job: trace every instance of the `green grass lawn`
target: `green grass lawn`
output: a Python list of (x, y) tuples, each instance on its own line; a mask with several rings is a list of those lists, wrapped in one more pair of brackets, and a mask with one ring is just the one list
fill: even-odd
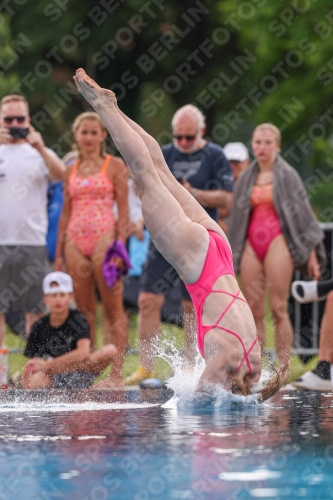
[[(171, 339), (175, 346), (180, 349), (184, 347), (184, 338), (182, 329), (172, 325), (162, 324), (162, 341), (165, 339)], [(315, 368), (317, 357), (314, 358), (305, 366), (297, 356), (293, 356), (291, 362), (290, 380), (293, 380), (306, 371)], [(135, 348), (139, 348), (137, 328), (137, 315), (132, 313), (129, 317), (129, 337), (130, 345)], [(9, 349), (24, 349), (26, 341), (11, 332), (7, 329), (5, 339), (5, 343)], [(21, 354), (10, 354), (10, 376), (17, 371), (21, 371), (28, 360)], [(164, 380), (172, 374), (172, 370), (166, 362), (160, 358), (156, 358), (155, 366), (156, 372), (158, 377)], [(123, 371), (124, 376), (131, 374), (139, 365), (139, 358), (137, 355), (126, 355)], [(273, 332), (273, 325), (271, 317), (268, 312), (266, 316), (267, 338), (267, 347), (270, 348), (274, 347)], [(102, 343), (102, 334), (100, 324), (100, 313), (97, 319), (97, 347), (101, 347)], [(101, 378), (105, 377), (109, 370), (106, 370)]]

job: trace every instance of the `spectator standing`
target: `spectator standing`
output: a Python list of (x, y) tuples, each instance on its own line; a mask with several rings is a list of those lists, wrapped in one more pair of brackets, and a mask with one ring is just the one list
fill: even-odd
[(294, 386), (300, 389), (325, 390), (332, 390), (333, 386), (333, 338), (332, 334), (333, 312), (333, 279), (318, 282), (316, 281), (294, 281), (291, 288), (292, 294), (297, 301), (301, 303), (307, 303), (320, 300), (326, 298), (324, 313), (321, 323), (319, 335), (319, 349), (317, 365), (314, 370), (305, 372), (301, 377), (290, 383)]
[[(222, 148), (205, 140), (204, 136), (206, 128), (204, 115), (194, 105), (186, 105), (179, 109), (175, 114), (172, 120), (173, 143), (162, 148), (163, 155), (172, 174), (183, 186), (205, 209), (212, 218), (217, 221), (219, 207), (225, 207), (227, 213), (232, 203), (233, 176), (229, 162), (225, 158)], [(126, 384), (136, 384), (154, 375), (153, 369), (154, 359), (153, 339), (160, 332), (161, 310), (166, 295), (171, 292), (171, 288), (180, 281), (176, 272), (158, 251), (152, 242), (150, 242), (145, 268), (141, 277), (139, 299), (138, 298), (139, 314), (140, 357), (141, 365), (137, 371), (125, 379)], [(195, 355), (195, 322), (193, 305), (185, 285), (181, 282), (183, 301), (185, 340), (185, 355), (187, 363), (191, 362)]]
[(228, 143), (224, 146), (223, 151), (232, 168), (234, 180), (234, 183), (236, 183), (239, 176), (242, 171), (246, 169), (249, 165), (249, 153), (247, 147), (243, 143), (239, 142), (231, 142), (233, 143)]
[(57, 240), (58, 227), (59, 219), (61, 215), (63, 203), (63, 186), (61, 181), (49, 182), (47, 193), (48, 203), (47, 209), (48, 219), (48, 227), (46, 239), (48, 256), (50, 263), (53, 264), (55, 260), (55, 256)]
[(0, 346), (3, 341), (5, 329), (5, 313), (11, 305), (13, 311), (20, 311), (26, 315), (26, 335), (28, 336), (32, 324), (39, 318), (43, 311), (42, 294), (42, 281), (48, 269), (46, 244), (47, 222), (47, 191), (48, 179), (61, 180), (65, 169), (64, 165), (54, 152), (45, 146), (41, 134), (35, 131), (30, 122), (28, 101), (20, 95), (12, 94), (4, 97), (0, 102)]
[[(249, 155), (247, 147), (243, 143), (239, 142), (231, 142), (233, 143), (228, 143), (224, 146), (223, 151), (232, 168), (234, 180), (234, 184), (236, 183), (239, 176), (242, 171), (246, 169), (249, 165)], [(230, 212), (223, 208), (219, 208), (219, 219), (218, 223), (225, 233), (227, 232), (228, 226), (229, 221), (227, 215)]]
[(315, 279), (320, 277), (320, 267), (324, 268), (326, 260), (325, 250), (322, 242), (324, 235), (311, 208), (303, 183), (295, 169), (286, 163), (279, 154), (281, 139), (280, 130), (271, 124), (260, 124), (254, 131), (252, 138), (252, 147), (255, 159), (247, 169), (239, 176), (235, 189), (234, 201), (230, 217), (228, 236), (233, 252), (235, 272), (240, 272), (242, 290), (250, 306), (256, 323), (259, 340), (263, 350), (265, 343), (265, 291), (267, 287), (271, 311), (275, 329), (275, 343), (278, 358), (282, 365), (289, 359), (293, 335), (287, 304), (291, 280), (295, 269), (303, 270)]
[[(48, 186), (48, 190), (47, 194), (48, 198), (48, 205), (47, 209), (48, 213), (48, 227), (46, 239), (48, 255), (50, 263), (54, 265), (56, 253), (59, 220), (61, 216), (63, 205), (63, 181), (51, 181)], [(78, 150), (72, 150), (61, 157), (66, 169), (67, 168), (74, 165), (78, 158), (79, 154)]]
[[(128, 336), (126, 318), (123, 305), (123, 282), (119, 278), (112, 289), (108, 289), (103, 276), (102, 267), (106, 251), (116, 238), (125, 243), (128, 229), (127, 168), (122, 159), (105, 154), (104, 145), (107, 134), (104, 124), (95, 112), (86, 112), (78, 116), (73, 125), (75, 145), (80, 153), (74, 165), (68, 167), (65, 174), (63, 211), (59, 222), (58, 239), (56, 254), (55, 269), (62, 270), (64, 255), (67, 272), (73, 277), (75, 301), (80, 312), (87, 318), (90, 327), (92, 347), (95, 345), (96, 329), (96, 308), (95, 285), (97, 284), (106, 313), (107, 312), (118, 352), (114, 362), (111, 376), (108, 381), (111, 386), (121, 386), (123, 382), (121, 373)], [(114, 199), (117, 203), (119, 216), (116, 223), (113, 213)], [(118, 261), (117, 265), (121, 266), (122, 262)]]

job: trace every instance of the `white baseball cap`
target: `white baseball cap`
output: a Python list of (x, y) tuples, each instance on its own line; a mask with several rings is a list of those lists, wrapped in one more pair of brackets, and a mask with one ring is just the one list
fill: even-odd
[[(67, 293), (73, 293), (73, 284), (71, 276), (65, 273), (60, 271), (56, 271), (48, 274), (44, 277), (43, 284), (43, 292), (45, 296), (49, 294), (58, 292)], [(55, 283), (59, 286), (51, 286), (52, 283)]]
[(226, 157), (229, 161), (233, 160), (242, 162), (243, 161), (247, 160), (249, 157), (248, 149), (247, 148), (243, 143), (239, 142), (230, 142), (232, 143), (228, 143), (224, 146), (223, 151)]

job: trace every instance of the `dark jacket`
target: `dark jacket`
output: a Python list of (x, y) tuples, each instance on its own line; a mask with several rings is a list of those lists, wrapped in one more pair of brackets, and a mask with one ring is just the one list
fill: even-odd
[[(325, 269), (326, 261), (326, 254), (323, 242), (324, 235), (313, 212), (303, 183), (297, 171), (286, 162), (281, 156), (277, 155), (273, 172), (273, 201), (295, 268), (300, 270), (306, 275), (306, 267), (311, 250), (315, 249), (321, 270)], [(259, 168), (255, 159), (246, 170), (240, 175), (235, 187), (233, 206), (231, 212), (228, 233), (228, 237), (233, 253), (235, 272), (239, 272), (241, 257), (245, 245), (251, 212), (251, 206), (250, 199), (253, 187)]]

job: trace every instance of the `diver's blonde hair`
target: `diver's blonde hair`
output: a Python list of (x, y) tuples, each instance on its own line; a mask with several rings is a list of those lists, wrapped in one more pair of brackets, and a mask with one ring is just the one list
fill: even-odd
[(254, 393), (250, 391), (249, 387), (244, 384), (244, 382), (236, 384), (231, 390), (233, 393), (240, 394), (246, 396), (258, 394), (259, 396), (259, 402), (263, 402), (270, 398), (284, 385), (288, 378), (289, 372), (290, 362), (288, 361), (277, 369), (270, 363), (273, 367), (275, 371), (274, 375), (270, 378), (266, 385), (260, 390)]

